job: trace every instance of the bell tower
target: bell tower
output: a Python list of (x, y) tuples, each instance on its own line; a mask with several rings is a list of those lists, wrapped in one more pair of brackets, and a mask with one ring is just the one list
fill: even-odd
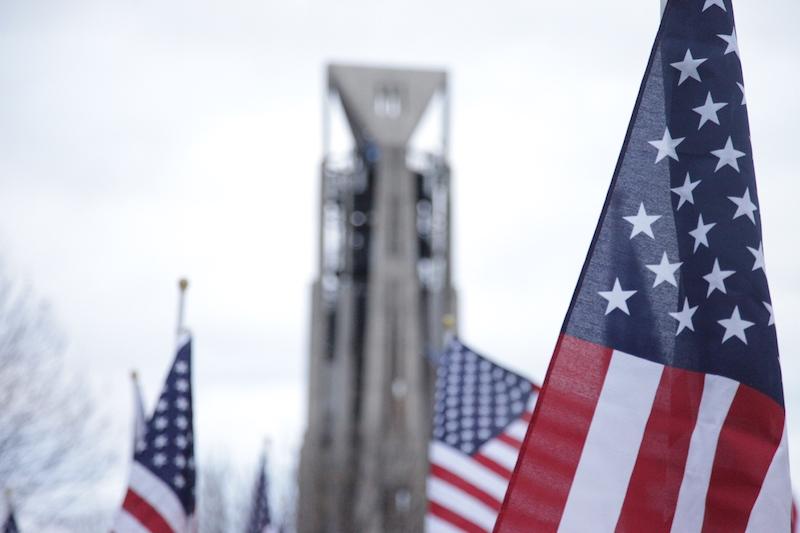
[[(330, 65), (327, 71), (325, 126), (325, 153), (321, 167), (319, 275), (313, 286), (309, 382), (308, 425), (301, 454), (298, 523), (300, 533), (337, 532), (418, 532), (423, 530), (427, 447), (430, 436), (433, 372), (429, 355), (442, 348), (442, 317), (455, 313), (456, 302), (451, 280), (450, 241), (450, 174), (447, 159), (448, 110), (447, 77), (442, 71), (393, 69)], [(348, 139), (341, 149), (334, 140), (338, 131)]]

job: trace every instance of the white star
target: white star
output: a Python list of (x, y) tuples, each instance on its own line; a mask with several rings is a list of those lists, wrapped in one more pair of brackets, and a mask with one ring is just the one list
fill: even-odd
[(673, 263), (669, 263), (668, 257), (666, 251), (664, 251), (660, 264), (652, 265), (644, 265), (650, 270), (656, 274), (653, 286), (654, 288), (664, 282), (666, 282), (676, 287), (677, 287), (677, 283), (675, 279), (675, 273), (683, 263), (681, 262)]
[(680, 334), (684, 329), (694, 330), (692, 318), (699, 306), (690, 307), (689, 305), (688, 298), (685, 298), (683, 309), (678, 312), (670, 312), (669, 314), (678, 321), (678, 329), (676, 333), (676, 336)]
[(742, 98), (741, 105), (746, 105), (746, 101), (745, 88), (743, 84), (739, 82), (737, 82), (737, 84), (742, 94)]
[(711, 7), (715, 5), (719, 7), (724, 11), (728, 11), (727, 10), (724, 4), (724, 0), (705, 0), (705, 3), (702, 10), (704, 12)]
[(718, 323), (724, 327), (725, 331), (722, 342), (725, 342), (732, 337), (736, 337), (746, 344), (747, 342), (745, 330), (754, 325), (754, 323), (741, 318), (738, 307), (736, 305), (730, 318), (726, 319), (718, 320)]
[(769, 316), (768, 326), (771, 326), (775, 324), (774, 313), (772, 305), (768, 302), (762, 302), (766, 309), (768, 310), (770, 317)]
[(165, 411), (168, 407), (168, 403), (165, 398), (161, 398), (158, 402), (156, 407), (156, 411), (161, 412)]
[(677, 161), (679, 160), (678, 156), (675, 149), (685, 138), (678, 138), (674, 139), (672, 138), (668, 128), (666, 128), (663, 138), (659, 140), (648, 141), (648, 143), (657, 149), (658, 153), (656, 157), (655, 163), (659, 162), (666, 157), (669, 157)]
[(188, 421), (186, 417), (184, 416), (178, 416), (175, 420), (175, 424), (178, 429), (185, 430), (188, 426)]
[(152, 461), (155, 466), (159, 467), (163, 466), (166, 462), (166, 457), (164, 453), (159, 452), (159, 453), (154, 454)]
[(179, 435), (175, 438), (174, 443), (175, 445), (180, 448), (184, 448), (188, 445), (188, 441), (186, 437), (182, 435)]
[(176, 467), (180, 469), (183, 469), (186, 465), (186, 461), (185, 457), (181, 454), (177, 454), (174, 458), (173, 462)]
[(632, 290), (624, 290), (622, 289), (618, 278), (616, 278), (612, 291), (599, 291), (598, 294), (608, 301), (607, 307), (605, 315), (607, 315), (616, 309), (619, 309), (626, 314), (630, 315), (627, 303), (627, 300), (634, 295), (638, 291)]
[(658, 215), (648, 215), (643, 204), (641, 202), (637, 215), (631, 216), (623, 216), (624, 219), (633, 225), (630, 238), (631, 240), (640, 233), (643, 233), (654, 239), (655, 238), (651, 227), (652, 224), (662, 216)]
[(740, 57), (738, 45), (738, 41), (736, 32), (735, 27), (730, 35), (718, 34), (717, 36), (723, 40), (727, 43), (727, 47), (724, 53), (725, 56), (730, 53), (734, 53)]
[(699, 184), (701, 180), (698, 180), (692, 183), (689, 173), (687, 173), (685, 181), (682, 186), (670, 189), (671, 191), (679, 196), (679, 203), (677, 209), (679, 210), (685, 202), (692, 204), (694, 204), (693, 191)]
[(757, 249), (747, 246), (748, 249), (754, 257), (754, 263), (752, 269), (754, 271), (760, 269), (764, 270), (765, 263), (764, 265), (763, 243), (760, 243), (759, 248)]
[(154, 439), (154, 446), (157, 448), (163, 448), (167, 443), (167, 438), (165, 435), (161, 434), (162, 435), (157, 435)]
[(740, 172), (738, 162), (738, 158), (744, 157), (746, 154), (734, 148), (731, 137), (729, 137), (725, 146), (721, 149), (711, 151), (711, 153), (719, 159), (716, 167), (715, 172), (727, 165), (732, 167), (738, 172)]
[(188, 370), (188, 363), (185, 361), (177, 361), (174, 366), (176, 373), (185, 374)]
[(737, 205), (737, 209), (733, 217), (735, 219), (741, 216), (747, 216), (755, 225), (755, 220), (754, 213), (758, 208), (752, 201), (750, 197), (749, 189), (748, 187), (742, 197), (728, 197), (733, 203)]
[(699, 215), (698, 224), (697, 228), (688, 233), (695, 239), (694, 251), (696, 252), (701, 244), (709, 248), (709, 245), (707, 235), (710, 230), (716, 225), (716, 223), (704, 224), (702, 217), (702, 215)]
[(168, 424), (167, 418), (163, 416), (158, 416), (154, 421), (154, 427), (158, 430), (163, 430)]
[(700, 115), (700, 122), (698, 128), (699, 131), (706, 122), (710, 121), (720, 126), (718, 115), (718, 111), (727, 105), (727, 103), (713, 101), (711, 93), (709, 91), (704, 105), (692, 109)]
[(189, 403), (186, 397), (181, 396), (177, 398), (175, 402), (175, 406), (180, 410), (184, 411), (188, 409), (189, 405)]
[(185, 479), (179, 474), (177, 474), (173, 479), (173, 485), (179, 489), (183, 488), (185, 485)]
[(678, 85), (680, 85), (689, 78), (695, 79), (697, 81), (701, 81), (701, 79), (697, 68), (708, 59), (706, 58), (700, 58), (696, 59), (692, 57), (691, 51), (688, 48), (683, 61), (671, 63), (672, 66), (681, 72)]
[(185, 379), (178, 379), (177, 381), (176, 379), (174, 386), (175, 390), (176, 390), (180, 392), (185, 392), (189, 389), (189, 384), (187, 380)]
[(707, 295), (707, 297), (711, 295), (714, 290), (718, 290), (724, 294), (728, 294), (727, 293), (724, 281), (726, 279), (735, 273), (735, 271), (726, 271), (720, 270), (718, 259), (715, 259), (715, 263), (711, 272), (703, 277), (709, 284)]

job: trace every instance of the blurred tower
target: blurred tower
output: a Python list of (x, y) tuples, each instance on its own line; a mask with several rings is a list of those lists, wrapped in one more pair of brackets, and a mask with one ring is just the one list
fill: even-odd
[[(328, 67), (325, 120), (325, 155), (321, 170), (319, 277), (313, 285), (308, 426), (301, 454), (298, 529), (301, 533), (420, 532), (423, 528), (433, 375), (428, 355), (442, 347), (442, 317), (455, 312), (455, 295), (451, 285), (449, 168), (446, 159), (448, 113), (446, 74), (440, 71), (403, 70), (332, 65)], [(342, 149), (337, 143), (338, 137), (350, 138)]]

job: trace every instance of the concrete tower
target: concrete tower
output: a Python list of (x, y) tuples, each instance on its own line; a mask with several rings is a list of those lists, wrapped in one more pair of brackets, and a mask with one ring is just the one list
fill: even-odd
[[(442, 347), (442, 317), (455, 313), (455, 296), (451, 285), (449, 168), (445, 157), (447, 142), (447, 80), (445, 72), (370, 68), (330, 65), (327, 72), (326, 152), (321, 171), (319, 277), (313, 285), (308, 426), (301, 455), (298, 524), (300, 533), (417, 532), (423, 529), (433, 373), (428, 356)], [(337, 108), (353, 137), (352, 149), (341, 155), (330, 150), (330, 135)], [(438, 131), (424, 151), (416, 149), (417, 140), (432, 128)]]

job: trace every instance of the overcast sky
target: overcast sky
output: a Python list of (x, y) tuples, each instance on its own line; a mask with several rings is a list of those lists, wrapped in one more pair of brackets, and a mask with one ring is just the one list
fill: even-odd
[[(31, 283), (51, 304), (68, 340), (69, 363), (84, 370), (114, 423), (107, 430), (110, 447), (128, 448), (131, 410), (128, 370), (139, 368), (149, 403), (153, 403), (172, 357), (178, 276), (191, 278), (186, 317), (195, 334), (195, 412), (199, 455), (226, 456), (244, 467), (254, 464), (264, 436), (273, 440), (277, 476), (287, 481), (304, 422), (310, 286), (314, 277), (324, 64), (333, 61), (447, 68), (451, 77), (455, 265), (463, 340), (526, 375), (542, 379), (596, 223), (624, 135), (658, 23), (659, 0), (572, 1), (498, 0), (478, 3), (459, 0), (354, 1), (174, 0), (7, 0), (0, 3), (0, 254), (17, 277)], [(737, 18), (758, 182), (767, 262), (783, 363), (792, 441), (800, 443), (800, 272), (797, 154), (800, 137), (800, 4), (795, 0), (737, 0)], [(127, 463), (120, 459), (106, 496), (112, 503), (121, 497)], [(794, 472), (800, 475), (800, 444), (792, 449)]]

